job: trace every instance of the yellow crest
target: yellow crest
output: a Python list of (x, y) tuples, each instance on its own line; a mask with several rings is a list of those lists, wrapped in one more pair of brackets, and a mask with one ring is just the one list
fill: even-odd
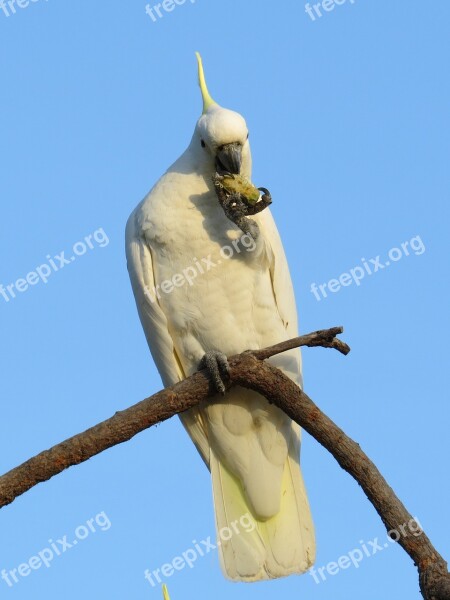
[(164, 583), (162, 587), (163, 592), (163, 596), (164, 600), (170, 600), (170, 599), (167, 587)]
[(203, 114), (205, 114), (210, 106), (217, 104), (212, 98), (208, 90), (206, 83), (203, 66), (201, 55), (196, 51), (196, 55), (198, 62), (198, 73), (199, 85), (201, 90), (203, 101)]

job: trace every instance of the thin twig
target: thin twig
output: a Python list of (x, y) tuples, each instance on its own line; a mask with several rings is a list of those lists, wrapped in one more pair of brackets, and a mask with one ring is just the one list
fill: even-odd
[(274, 355), (302, 346), (315, 347), (319, 346), (329, 348), (333, 348), (346, 355), (350, 352), (350, 348), (347, 344), (335, 337), (343, 332), (343, 327), (335, 327), (327, 330), (319, 330), (315, 332), (288, 340), (264, 349), (258, 350), (252, 350), (251, 354), (260, 360), (264, 360)]

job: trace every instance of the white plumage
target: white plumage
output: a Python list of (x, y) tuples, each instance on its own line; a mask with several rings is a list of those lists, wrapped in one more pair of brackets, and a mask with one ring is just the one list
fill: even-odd
[[(297, 319), (294, 295), (286, 259), (276, 226), (268, 208), (254, 217), (261, 233), (255, 242), (226, 217), (218, 201), (211, 178), (216, 169), (217, 150), (228, 144), (239, 143), (242, 149), (241, 175), (251, 178), (251, 159), (247, 127), (242, 116), (216, 105), (207, 93), (200, 64), (200, 79), (206, 108), (198, 122), (189, 147), (161, 178), (129, 217), (126, 233), (127, 264), (139, 314), (150, 349), (165, 386), (170, 386), (196, 371), (206, 351), (219, 350), (228, 356), (250, 349), (262, 348), (297, 335)], [(220, 395), (181, 416), (181, 420), (211, 472), (217, 531), (250, 514), (257, 525), (252, 532), (242, 531), (220, 545), (221, 564), (226, 575), (234, 581), (254, 581), (304, 572), (313, 564), (315, 551), (313, 525), (299, 465), (300, 429), (281, 411), (254, 392), (235, 387), (224, 396)], [(290, 351), (269, 360), (301, 386), (301, 359), (299, 351)], [(190, 285), (183, 274), (189, 267), (198, 273)]]

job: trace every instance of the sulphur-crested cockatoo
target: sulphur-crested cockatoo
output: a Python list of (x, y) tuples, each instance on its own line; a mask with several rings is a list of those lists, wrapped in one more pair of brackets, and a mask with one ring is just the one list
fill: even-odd
[[(211, 97), (206, 86), (201, 59), (198, 54), (199, 81), (203, 98), (203, 111), (187, 149), (159, 180), (129, 218), (126, 233), (127, 264), (140, 318), (152, 355), (165, 386), (170, 386), (194, 373), (202, 365), (209, 368), (219, 391), (214, 398), (181, 415), (182, 422), (211, 472), (216, 523), (222, 569), (230, 580), (251, 582), (305, 572), (314, 563), (315, 547), (313, 524), (299, 464), (300, 429), (290, 418), (255, 392), (235, 386), (223, 395), (222, 380), (227, 367), (226, 357), (246, 350), (266, 347), (297, 335), (297, 315), (291, 279), (281, 241), (269, 208), (250, 218), (244, 215), (248, 227), (238, 227), (219, 202), (212, 179), (215, 173), (231, 173), (251, 179), (251, 156), (246, 122), (240, 114), (220, 107)], [(301, 386), (301, 359), (299, 351), (293, 350), (272, 358), (271, 362)]]

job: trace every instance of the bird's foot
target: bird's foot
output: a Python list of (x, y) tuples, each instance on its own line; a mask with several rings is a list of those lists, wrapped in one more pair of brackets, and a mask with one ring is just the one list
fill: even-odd
[(249, 206), (242, 199), (240, 193), (233, 193), (229, 195), (225, 193), (219, 200), (226, 216), (242, 230), (246, 234), (251, 236), (255, 241), (259, 235), (259, 227), (256, 222), (248, 217), (249, 211)]
[(207, 351), (200, 362), (199, 369), (207, 368), (216, 389), (219, 393), (224, 394), (226, 390), (224, 383), (229, 377), (229, 364), (226, 355), (218, 351)]

